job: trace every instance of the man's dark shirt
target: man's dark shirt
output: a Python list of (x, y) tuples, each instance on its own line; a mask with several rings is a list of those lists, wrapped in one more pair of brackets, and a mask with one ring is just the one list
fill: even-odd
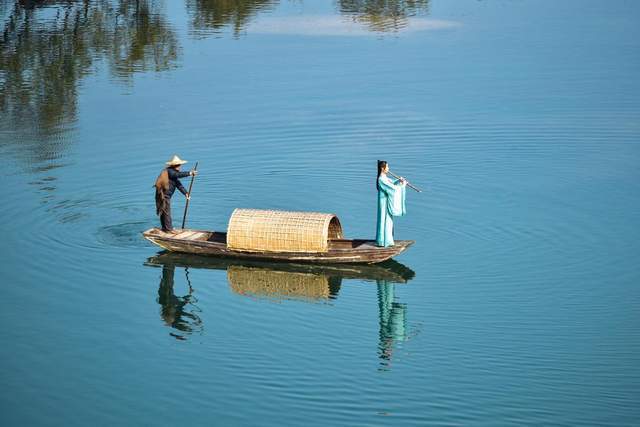
[(189, 171), (183, 172), (178, 171), (171, 167), (167, 168), (169, 180), (169, 186), (167, 191), (164, 196), (167, 198), (171, 198), (177, 187), (182, 194), (186, 195), (187, 193), (185, 189), (179, 180), (181, 178), (187, 177), (191, 174)]

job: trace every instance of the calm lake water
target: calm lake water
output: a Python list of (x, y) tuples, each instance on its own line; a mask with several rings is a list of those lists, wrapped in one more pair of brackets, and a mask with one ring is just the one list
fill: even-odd
[[(154, 1), (0, 2), (0, 154), (3, 158), (2, 263), (0, 425), (91, 425), (394, 425), (639, 425), (640, 414), (640, 3), (632, 1), (434, 0), (398, 1)], [(156, 223), (152, 185), (164, 162), (175, 153), (200, 166), (187, 221), (190, 227), (223, 230), (235, 207), (322, 211), (338, 214), (348, 237), (375, 237), (375, 161), (382, 158), (424, 192), (408, 192), (408, 215), (396, 221), (396, 238), (418, 242), (395, 262), (367, 269), (241, 264), (160, 253), (139, 234)], [(177, 192), (172, 206), (178, 224), (185, 199)]]

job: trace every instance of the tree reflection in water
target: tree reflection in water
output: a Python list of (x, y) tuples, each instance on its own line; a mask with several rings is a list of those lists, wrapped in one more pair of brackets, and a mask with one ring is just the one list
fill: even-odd
[(78, 88), (82, 78), (93, 72), (98, 63), (105, 61), (113, 75), (121, 79), (129, 79), (134, 72), (151, 70), (163, 71), (176, 66), (179, 50), (178, 38), (162, 16), (160, 3), (150, 0), (99, 0), (90, 2), (56, 1), (26, 1), (16, 2), (6, 18), (0, 40), (0, 127), (15, 131), (32, 131), (39, 135), (51, 135), (69, 128), (76, 120)]
[(259, 12), (272, 9), (279, 4), (279, 0), (187, 0), (187, 6), (191, 19), (191, 25), (194, 34), (221, 33), (226, 26), (232, 26), (234, 36), (238, 36), (246, 26)]
[(392, 32), (400, 30), (408, 25), (408, 18), (415, 15), (428, 13), (429, 9), (430, 0), (339, 0), (338, 5), (340, 12), (345, 15), (349, 16), (365, 25), (369, 30), (379, 32)]
[[(79, 84), (85, 76), (95, 71), (99, 63), (106, 62), (111, 73), (119, 79), (129, 81), (135, 72), (167, 70), (177, 66), (180, 50), (178, 37), (164, 16), (162, 0), (114, 0), (76, 1), (57, 0), (29, 1), (23, 0), (13, 3), (12, 7), (3, 2), (4, 24), (0, 38), (0, 129), (49, 135), (72, 127), (77, 118), (77, 101)], [(279, 4), (279, 0), (186, 0), (192, 32), (196, 34), (219, 33), (224, 27), (230, 26), (237, 37), (258, 13), (271, 10)], [(428, 11), (429, 0), (338, 0), (339, 12), (362, 22), (372, 31), (397, 31), (406, 25), (408, 17)], [(53, 154), (61, 147), (52, 147), (46, 153)]]

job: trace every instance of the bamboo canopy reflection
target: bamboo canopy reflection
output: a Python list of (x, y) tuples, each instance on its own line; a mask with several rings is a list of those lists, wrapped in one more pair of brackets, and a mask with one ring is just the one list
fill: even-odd
[(326, 275), (300, 272), (291, 272), (237, 265), (229, 267), (227, 271), (228, 282), (232, 290), (238, 294), (279, 300), (283, 299), (326, 300), (336, 296), (340, 287), (340, 279), (336, 279)]

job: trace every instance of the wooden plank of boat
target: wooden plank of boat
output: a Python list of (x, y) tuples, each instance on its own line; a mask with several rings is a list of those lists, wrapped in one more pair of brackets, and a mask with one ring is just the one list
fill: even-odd
[(200, 230), (182, 230), (177, 233), (166, 233), (157, 228), (153, 228), (142, 233), (145, 238), (155, 244), (169, 251), (214, 256), (233, 257), (237, 258), (320, 263), (378, 263), (389, 259), (401, 253), (415, 242), (411, 240), (398, 240), (393, 247), (378, 247), (373, 240), (359, 240), (335, 239), (329, 241), (329, 248), (327, 252), (277, 252), (236, 250), (228, 248), (226, 242), (226, 233)]
[(200, 234), (199, 232), (191, 230), (183, 230), (172, 236), (177, 239), (182, 239), (189, 240), (193, 235)]

